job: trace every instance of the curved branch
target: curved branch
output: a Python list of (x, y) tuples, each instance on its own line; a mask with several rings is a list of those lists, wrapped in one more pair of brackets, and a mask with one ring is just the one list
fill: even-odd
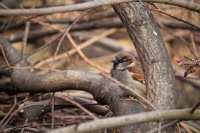
[(153, 121), (166, 120), (199, 120), (200, 118), (200, 110), (195, 110), (197, 111), (193, 114), (190, 113), (190, 109), (178, 109), (176, 110), (172, 110), (156, 111), (141, 113), (130, 115), (116, 117), (103, 119), (94, 120), (94, 121), (83, 123), (78, 125), (74, 125), (67, 127), (62, 128), (51, 131), (48, 133), (67, 133), (65, 132), (74, 133), (78, 133), (95, 131), (99, 129), (110, 128), (128, 125), (139, 123), (149, 122)]
[[(20, 92), (49, 92), (67, 90), (83, 90), (88, 92), (92, 94), (97, 101), (104, 104), (108, 104), (111, 108), (115, 115), (120, 115), (130, 113), (137, 112), (136, 106), (133, 106), (133, 101), (125, 97), (126, 95), (125, 93), (116, 82), (111, 81), (110, 79), (100, 75), (94, 73), (82, 71), (69, 70), (63, 71), (58, 71), (60, 70), (55, 71), (49, 70), (43, 71), (34, 69), (29, 66), (28, 62), (24, 59), (17, 64), (12, 71), (11, 76), (11, 83), (16, 87), (15, 91)], [(4, 39), (3, 42), (0, 38), (0, 43), (4, 48), (6, 55), (10, 57), (14, 56), (18, 57), (20, 55), (16, 52), (11, 52), (14, 51), (10, 44)], [(12, 62), (15, 61), (15, 58), (9, 58)], [(132, 130), (133, 126), (130, 126), (129, 130)], [(3, 36), (2, 39), (3, 41)]]
[(130, 37), (134, 43), (142, 65), (144, 71), (148, 94), (149, 98), (153, 103), (156, 109), (166, 109), (175, 108), (175, 88), (174, 90), (175, 82), (175, 78), (174, 74), (169, 58), (168, 54), (161, 36), (161, 34), (154, 20), (152, 15), (147, 6), (143, 3), (139, 3), (135, 4), (133, 1), (128, 3), (124, 3), (113, 6), (115, 10), (120, 17), (122, 21), (127, 28)]
[[(11, 16), (29, 15), (42, 15), (55, 13), (64, 12), (80, 11), (84, 10), (101, 6), (117, 4), (119, 3), (126, 2), (134, 1), (136, 2), (141, 0), (98, 0), (99, 1), (94, 0), (92, 1), (86, 2), (78, 4), (68, 5), (64, 6), (52, 7), (47, 8), (31, 9), (1, 9), (0, 12), (0, 16), (8, 16), (13, 15)], [(200, 4), (191, 1), (185, 0), (142, 0), (144, 2), (150, 2), (168, 4), (178, 6), (200, 13)]]
[[(176, 98), (175, 81), (175, 77), (169, 57), (166, 49), (163, 42), (161, 34), (148, 7), (143, 3), (138, 3), (131, 2), (127, 3), (123, 3), (119, 4), (113, 6), (115, 10), (121, 19), (123, 23), (126, 27), (130, 37), (134, 43), (137, 52), (143, 68), (145, 77), (145, 81), (147, 88), (147, 94), (149, 99), (157, 110), (173, 109), (176, 108)], [(170, 132), (173, 132), (175, 130), (172, 126)], [(150, 128), (154, 127), (156, 125), (151, 125)]]
[[(21, 61), (15, 65), (11, 73), (11, 81), (16, 87), (16, 91), (23, 92), (44, 92), (61, 91), (69, 89), (79, 90), (83, 90), (91, 93), (98, 99), (99, 97), (99, 101), (105, 101), (105, 99), (107, 99), (106, 104), (110, 100), (118, 101), (120, 97), (123, 97), (123, 92), (120, 87), (113, 82), (112, 82), (108, 79), (100, 75), (94, 73), (82, 71), (69, 70), (63, 71), (46, 71), (36, 70), (30, 67), (28, 62), (25, 60)], [(4, 49), (7, 57), (10, 62), (15, 62), (19, 60), (20, 55), (10, 44), (5, 38), (0, 36), (0, 44)], [(107, 93), (112, 93), (113, 94), (109, 94)]]

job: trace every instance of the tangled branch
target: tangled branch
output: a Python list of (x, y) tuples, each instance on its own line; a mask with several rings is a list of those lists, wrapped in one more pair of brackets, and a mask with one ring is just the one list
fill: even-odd
[(189, 109), (179, 109), (175, 110), (172, 110), (156, 111), (141, 113), (130, 115), (116, 117), (112, 118), (100, 119), (89, 122), (83, 123), (78, 125), (74, 125), (67, 127), (62, 128), (51, 131), (50, 133), (65, 133), (67, 132), (74, 133), (89, 132), (99, 130), (97, 129), (111, 128), (115, 127), (128, 125), (133, 124), (146, 122), (162, 120), (199, 120), (200, 118), (200, 110), (197, 110), (193, 113), (195, 114), (191, 114)]
[[(92, 1), (86, 2), (77, 4), (69, 5), (54, 7), (45, 8), (33, 9), (1, 9), (0, 12), (0, 16), (10, 16), (31, 15), (42, 15), (56, 13), (65, 12), (80, 11), (101, 6), (110, 5), (116, 4), (124, 2), (129, 2), (134, 1), (136, 2), (141, 0), (99, 0), (94, 0)], [(160, 3), (172, 5), (178, 6), (194, 11), (200, 13), (200, 4), (191, 1), (185, 0), (142, 0), (144, 2), (156, 3)]]

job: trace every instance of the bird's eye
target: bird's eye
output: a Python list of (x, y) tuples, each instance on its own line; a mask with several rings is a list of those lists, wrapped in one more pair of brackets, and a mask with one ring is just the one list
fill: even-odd
[(122, 58), (118, 60), (118, 63), (122, 63), (127, 61), (127, 59), (126, 58)]

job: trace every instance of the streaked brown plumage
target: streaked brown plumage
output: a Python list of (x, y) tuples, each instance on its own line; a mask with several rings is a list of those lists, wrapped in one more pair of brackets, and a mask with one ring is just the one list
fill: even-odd
[(124, 52), (119, 53), (115, 58), (113, 61), (113, 69), (120, 70), (122, 71), (127, 70), (132, 74), (133, 78), (137, 80), (142, 81), (144, 80), (144, 77), (142, 69), (137, 56), (132, 53), (127, 51), (122, 51)]

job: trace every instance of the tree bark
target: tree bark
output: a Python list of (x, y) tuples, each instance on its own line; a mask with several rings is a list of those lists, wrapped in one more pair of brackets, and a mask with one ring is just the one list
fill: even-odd
[[(166, 49), (160, 32), (156, 23), (148, 7), (144, 3), (140, 2), (137, 3), (133, 2), (123, 3), (112, 6), (121, 19), (123, 23), (126, 27), (130, 37), (134, 43), (136, 49), (140, 59), (143, 69), (145, 76), (145, 80), (147, 88), (147, 92), (148, 98), (153, 104), (157, 110), (174, 109), (176, 104), (175, 101), (175, 94), (176, 94), (174, 89), (175, 85), (175, 78), (171, 63)], [(168, 132), (174, 132), (174, 127)], [(155, 125), (152, 125), (151, 128), (155, 127)]]
[[(37, 69), (31, 68), (30, 64), (28, 57), (23, 59), (24, 60), (19, 61), (21, 56), (18, 51), (14, 49), (11, 45), (4, 37), (0, 36), (0, 46), (5, 52), (7, 58), (10, 63), (15, 65), (11, 72), (11, 83), (14, 87), (9, 90), (15, 92), (29, 92), (33, 93), (42, 92), (54, 92), (66, 90), (81, 90), (86, 91), (92, 94), (96, 100), (100, 103), (109, 105), (110, 108), (116, 116), (121, 115), (133, 113), (137, 112), (137, 110), (133, 110), (134, 104), (133, 100), (128, 99), (126, 92), (116, 83), (112, 81), (107, 77), (97, 74), (90, 72), (74, 70), (57, 71), (49, 70), (44, 71), (44, 70)], [(133, 126), (132, 125), (128, 126), (119, 128), (119, 130), (127, 133), (127, 131), (132, 133)], [(10, 91), (6, 88), (8, 90), (2, 89), (1, 91)]]

